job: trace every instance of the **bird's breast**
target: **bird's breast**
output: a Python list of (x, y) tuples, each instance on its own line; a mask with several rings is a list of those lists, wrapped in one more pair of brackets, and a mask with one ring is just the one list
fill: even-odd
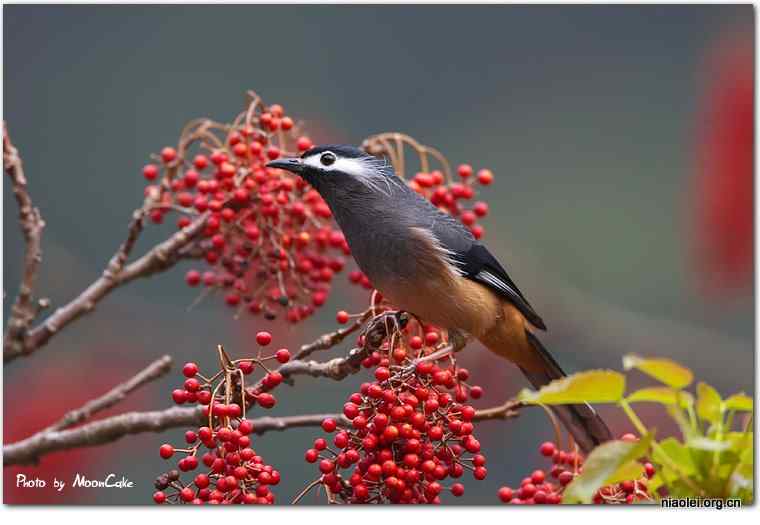
[(447, 328), (456, 328), (478, 336), (488, 330), (495, 322), (501, 311), (499, 298), (488, 288), (461, 275), (432, 237), (415, 227), (394, 236), (383, 235), (374, 239), (370, 232), (351, 248), (359, 265), (375, 287), (396, 307), (412, 313), (427, 322)]

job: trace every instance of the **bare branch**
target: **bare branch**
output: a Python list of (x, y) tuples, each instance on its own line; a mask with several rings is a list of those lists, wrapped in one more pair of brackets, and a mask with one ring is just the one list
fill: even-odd
[(349, 326), (321, 336), (311, 343), (303, 345), (299, 351), (294, 357), (294, 360), (301, 360), (315, 352), (331, 348), (339, 344), (349, 335), (355, 332), (368, 320), (371, 315), (371, 310), (367, 310)]
[(165, 354), (127, 381), (116, 386), (104, 395), (90, 401), (78, 409), (73, 410), (64, 415), (59, 421), (48, 427), (41, 432), (50, 432), (62, 430), (76, 425), (88, 419), (97, 413), (110, 408), (124, 399), (132, 392), (144, 385), (159, 378), (169, 372), (172, 362), (172, 358)]
[[(89, 423), (73, 429), (39, 433), (23, 440), (3, 447), (3, 464), (7, 465), (36, 463), (42, 456), (50, 453), (74, 448), (94, 446), (113, 442), (127, 435), (148, 432), (161, 432), (173, 428), (198, 426), (204, 423), (200, 407), (185, 408), (174, 407), (161, 411), (131, 412)], [(275, 417), (264, 417), (252, 420), (255, 433), (262, 434), (269, 431), (308, 426), (318, 426), (326, 417), (340, 417), (333, 414), (314, 414), (279, 418)]]
[[(100, 445), (116, 441), (127, 435), (149, 432), (160, 432), (174, 428), (199, 426), (206, 421), (202, 416), (200, 407), (186, 408), (174, 407), (160, 411), (140, 412), (131, 412), (89, 423), (73, 429), (39, 433), (21, 441), (3, 446), (3, 465), (29, 464), (37, 462), (40, 457), (50, 453), (74, 448)], [(272, 431), (282, 431), (293, 428), (320, 426), (325, 418), (334, 418), (342, 425), (348, 425), (349, 421), (342, 414), (307, 414), (294, 416), (278, 417), (266, 416), (252, 420), (255, 433), (260, 435)], [(518, 416), (517, 408), (521, 405), (515, 401), (508, 401), (501, 406), (477, 411), (474, 420), (510, 419)]]
[(177, 427), (197, 425), (202, 423), (201, 408), (186, 408), (174, 407), (163, 411), (131, 412), (92, 422), (73, 429), (37, 433), (30, 437), (3, 447), (3, 465), (36, 463), (45, 454), (74, 448), (92, 446), (113, 442), (127, 435), (145, 432), (158, 432)]
[(8, 174), (19, 209), (19, 221), (26, 245), (25, 249), (23, 274), (18, 294), (10, 314), (4, 340), (4, 347), (18, 353), (23, 353), (23, 340), (30, 325), (38, 313), (38, 307), (32, 303), (32, 297), (39, 264), (41, 260), (41, 237), (45, 223), (38, 208), (34, 207), (28, 189), (22, 161), (16, 148), (11, 141), (7, 128), (7, 124), (3, 121), (3, 162), (4, 170)]
[(130, 227), (128, 237), (111, 259), (104, 273), (78, 296), (66, 305), (59, 308), (37, 326), (29, 331), (21, 348), (10, 347), (6, 344), (4, 351), (4, 362), (9, 362), (18, 357), (35, 351), (46, 344), (55, 334), (80, 317), (92, 311), (98, 302), (115, 289), (135, 279), (146, 277), (170, 268), (182, 258), (182, 250), (190, 244), (204, 228), (208, 214), (201, 215), (190, 224), (150, 250), (141, 257), (128, 265), (124, 266), (142, 222), (142, 217), (136, 212)]
[(473, 419), (478, 421), (503, 419), (504, 420), (514, 418), (519, 416), (519, 409), (525, 407), (518, 400), (507, 400), (506, 402), (498, 406), (477, 411)]

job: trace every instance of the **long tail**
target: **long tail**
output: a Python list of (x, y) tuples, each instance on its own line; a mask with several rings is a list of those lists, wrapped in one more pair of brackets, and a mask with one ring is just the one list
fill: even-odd
[[(601, 443), (613, 439), (611, 432), (596, 411), (589, 404), (578, 404), (576, 405), (554, 405), (551, 409), (571, 434), (585, 454)], [(526, 331), (527, 339), (541, 361), (541, 367), (537, 370), (529, 370), (520, 366), (521, 370), (534, 387), (538, 389), (552, 381), (567, 376), (548, 351), (534, 335)]]

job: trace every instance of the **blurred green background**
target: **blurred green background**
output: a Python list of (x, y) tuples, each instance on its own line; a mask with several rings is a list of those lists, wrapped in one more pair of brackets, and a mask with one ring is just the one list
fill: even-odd
[[(727, 394), (739, 390), (754, 391), (754, 300), (751, 274), (728, 293), (704, 293), (692, 250), (701, 110), (712, 75), (705, 61), (720, 42), (740, 34), (754, 47), (753, 6), (113, 6), (12, 6), (4, 7), (4, 118), (24, 159), (30, 190), (46, 221), (38, 291), (59, 307), (96, 279), (124, 236), (131, 211), (141, 203), (144, 182), (139, 170), (162, 146), (175, 144), (181, 127), (191, 118), (206, 116), (225, 122), (241, 110), (245, 89), (255, 89), (268, 102), (283, 103), (288, 113), (304, 120), (314, 142), (358, 142), (374, 132), (400, 130), (442, 150), (453, 163), (466, 162), (495, 171), (495, 184), (480, 195), (492, 205), (484, 239), (550, 326), (545, 341), (568, 371), (594, 367), (620, 367), (622, 354), (632, 351), (676, 358)], [(335, 327), (336, 309), (360, 310), (367, 298), (339, 278), (327, 306), (298, 327), (268, 326), (261, 318), (235, 320), (217, 298), (187, 311), (196, 294), (183, 284), (185, 266), (126, 287), (104, 300), (90, 317), (69, 327), (37, 354), (4, 367), (4, 442), (23, 438), (127, 377), (164, 352), (211, 368), (215, 344), (224, 343), (234, 356), (245, 356), (257, 329), (276, 328), (275, 342), (293, 347)], [(180, 430), (163, 435), (140, 434), (101, 448), (51, 454), (36, 467), (4, 468), (4, 502), (145, 504), (151, 500), (153, 478), (165, 469), (157, 449), (162, 442), (181, 440)], [(516, 421), (483, 423), (478, 430), (490, 466), (487, 481), (467, 480), (463, 503), (493, 504), (498, 486), (517, 483), (534, 468), (546, 466), (535, 449), (553, 434), (542, 413), (527, 412)], [(318, 473), (301, 458), (321, 430), (307, 429), (259, 437), (254, 448), (283, 473), (277, 501), (287, 502)], [(363, 376), (340, 382), (299, 378), (295, 389), (281, 388), (273, 415), (338, 410)], [(510, 365), (473, 345), (462, 359), (487, 391), (479, 406), (494, 406), (526, 385)], [(14, 487), (16, 473), (70, 479), (75, 471), (99, 480), (112, 471), (136, 481), (134, 489), (22, 490)], [(4, 180), (3, 207), (5, 319), (19, 279), (22, 246), (13, 196)], [(178, 371), (134, 395), (111, 412), (169, 407), (171, 389), (182, 382)], [(165, 237), (172, 227), (148, 226), (136, 253)], [(617, 431), (629, 429), (614, 411), (604, 411)], [(752, 54), (741, 66), (753, 72)]]

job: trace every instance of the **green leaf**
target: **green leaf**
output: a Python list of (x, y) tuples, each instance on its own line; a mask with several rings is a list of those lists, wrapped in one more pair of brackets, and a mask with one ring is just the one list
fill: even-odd
[(695, 403), (693, 397), (689, 392), (675, 390), (668, 387), (650, 387), (637, 390), (630, 394), (625, 400), (630, 403), (639, 402), (654, 402), (666, 405), (675, 405), (680, 402), (681, 408), (687, 408)]
[(689, 385), (693, 379), (693, 374), (690, 370), (671, 360), (666, 358), (643, 358), (634, 354), (628, 354), (623, 359), (623, 365), (625, 370), (629, 370), (635, 368), (665, 384), (677, 389), (683, 388)]
[(701, 381), (697, 386), (697, 414), (701, 419), (711, 423), (715, 423), (719, 421), (721, 417), (721, 408), (722, 400), (718, 392), (711, 386)]
[(687, 446), (694, 449), (715, 452), (727, 450), (732, 447), (729, 442), (721, 441), (699, 436), (701, 437), (695, 437), (687, 441)]
[(739, 461), (751, 464), (753, 463), (753, 448), (754, 438), (752, 430), (747, 432), (730, 432), (725, 435), (725, 441), (729, 444), (730, 448), (737, 456)]
[(674, 437), (669, 437), (659, 442), (659, 448), (654, 448), (652, 459), (656, 463), (664, 467), (668, 464), (662, 454), (667, 455), (681, 470), (684, 474), (689, 475), (696, 473), (697, 469), (688, 448)]
[(607, 370), (592, 370), (590, 371), (573, 374), (565, 378), (553, 381), (536, 392), (525, 388), (518, 394), (518, 399), (525, 403), (550, 405), (584, 403), (600, 403), (617, 402), (622, 399), (625, 388), (625, 376), (618, 372)]
[(743, 393), (739, 393), (731, 396), (724, 401), (726, 410), (743, 411), (753, 411), (753, 399)]
[(753, 431), (744, 432), (733, 431), (726, 433), (725, 440), (730, 443), (731, 447), (732, 448), (738, 451), (743, 451), (749, 447), (751, 449), (753, 442)]
[(618, 441), (609, 441), (597, 447), (590, 453), (583, 466), (583, 472), (578, 476), (566, 487), (563, 498), (563, 502), (570, 503), (590, 503), (594, 495), (599, 488), (627, 479), (637, 479), (643, 474), (643, 466), (636, 460), (646, 454), (652, 439), (652, 435), (648, 434), (637, 442)]
[(677, 424), (684, 439), (689, 439), (694, 436), (698, 435), (698, 430), (692, 426), (692, 423), (690, 419), (686, 417), (682, 410), (674, 405), (665, 405), (666, 411)]

